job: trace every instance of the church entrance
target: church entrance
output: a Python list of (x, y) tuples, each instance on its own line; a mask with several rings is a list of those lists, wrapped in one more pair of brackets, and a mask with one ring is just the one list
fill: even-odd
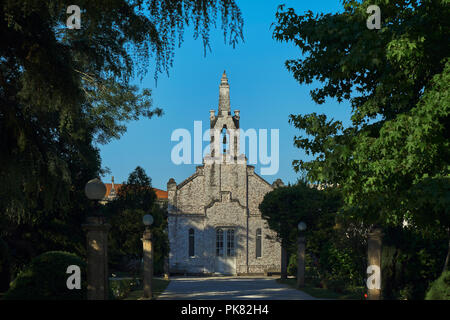
[(215, 272), (222, 274), (232, 275), (236, 274), (236, 266), (235, 243), (235, 229), (231, 228), (216, 228), (216, 255)]

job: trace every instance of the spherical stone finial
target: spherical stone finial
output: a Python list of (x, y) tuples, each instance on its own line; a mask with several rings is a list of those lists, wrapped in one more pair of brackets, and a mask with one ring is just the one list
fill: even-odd
[(301, 231), (305, 231), (307, 227), (305, 223), (303, 222), (299, 222), (298, 225), (298, 230)]
[(85, 193), (88, 198), (92, 200), (99, 200), (103, 199), (106, 193), (106, 187), (102, 181), (98, 178), (96, 178), (87, 182), (85, 188)]
[(148, 226), (152, 225), (154, 220), (152, 216), (153, 215), (147, 214), (143, 216), (143, 224), (148, 227)]

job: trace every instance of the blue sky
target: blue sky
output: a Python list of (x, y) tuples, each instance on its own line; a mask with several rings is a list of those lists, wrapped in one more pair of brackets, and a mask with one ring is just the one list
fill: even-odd
[[(175, 165), (171, 160), (171, 150), (178, 143), (171, 141), (171, 133), (178, 128), (185, 128), (193, 133), (194, 121), (203, 121), (203, 131), (209, 127), (209, 110), (218, 108), (219, 85), (222, 72), (226, 70), (230, 84), (231, 110), (240, 109), (240, 124), (243, 129), (279, 129), (279, 170), (277, 174), (262, 176), (271, 183), (279, 177), (286, 183), (295, 182), (299, 176), (293, 170), (292, 161), (296, 159), (308, 159), (303, 151), (293, 146), (293, 137), (301, 133), (287, 122), (290, 114), (324, 113), (331, 118), (342, 120), (346, 126), (349, 122), (351, 109), (348, 102), (340, 103), (329, 101), (323, 105), (317, 105), (312, 101), (309, 92), (313, 86), (300, 85), (286, 69), (283, 63), (288, 59), (301, 57), (300, 50), (290, 44), (276, 42), (272, 37), (271, 23), (275, 22), (275, 15), (278, 5), (284, 4), (295, 9), (297, 14), (310, 10), (316, 13), (330, 13), (342, 10), (340, 0), (298, 1), (266, 0), (261, 1), (247, 0), (237, 1), (244, 17), (244, 34), (245, 42), (237, 45), (235, 49), (224, 43), (223, 34), (221, 28), (211, 30), (210, 39), (212, 51), (205, 56), (201, 39), (193, 40), (191, 29), (186, 30), (183, 45), (175, 51), (174, 63), (168, 78), (165, 74), (159, 75), (157, 86), (153, 78), (153, 70), (149, 70), (148, 74), (138, 86), (152, 88), (154, 105), (163, 109), (165, 113), (160, 117), (129, 122), (127, 131), (121, 138), (100, 147), (103, 167), (108, 167), (112, 172), (101, 179), (105, 182), (110, 182), (113, 175), (117, 184), (125, 181), (132, 170), (137, 166), (141, 166), (152, 179), (153, 186), (165, 190), (167, 181), (173, 177), (178, 184), (194, 173), (196, 164), (187, 164)], [(256, 172), (260, 175), (260, 166), (256, 164)]]

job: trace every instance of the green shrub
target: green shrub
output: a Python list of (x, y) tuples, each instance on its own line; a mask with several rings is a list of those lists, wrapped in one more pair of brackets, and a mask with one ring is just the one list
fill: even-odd
[(4, 292), (8, 290), (11, 278), (10, 268), (11, 260), (7, 244), (1, 239), (0, 240), (0, 292)]
[(383, 246), (381, 262), (382, 276), (382, 294), (384, 299), (391, 300), (397, 299), (406, 300), (423, 300), (432, 281), (439, 277), (447, 250), (445, 238), (438, 235), (426, 237), (412, 230), (401, 228), (384, 228)]
[(131, 291), (138, 286), (139, 286), (140, 282), (138, 279), (134, 279), (130, 278), (131, 279), (110, 279), (110, 291), (112, 292), (114, 299), (122, 299), (126, 298)]
[(318, 256), (318, 264), (317, 266), (322, 286), (323, 287), (340, 293), (362, 284), (364, 280), (364, 274), (365, 256), (362, 255), (361, 248), (354, 248), (349, 245), (349, 240), (335, 233), (332, 239), (333, 240), (323, 244), (320, 252)]
[(426, 300), (450, 300), (450, 270), (445, 272), (435, 281), (432, 284), (426, 295)]
[[(10, 288), (5, 295), (3, 299), (10, 300), (78, 300), (86, 298), (87, 287), (85, 279), (86, 271), (86, 263), (80, 258), (74, 254), (60, 251), (50, 251), (42, 254), (33, 259), (29, 265), (22, 271), (12, 283)], [(68, 289), (66, 283), (70, 274), (65, 273), (69, 265), (76, 265), (80, 267), (81, 271), (81, 289)]]
[(340, 277), (334, 277), (333, 275), (329, 275), (325, 281), (324, 279), (324, 287), (338, 293), (343, 293), (350, 289), (349, 285), (347, 280)]

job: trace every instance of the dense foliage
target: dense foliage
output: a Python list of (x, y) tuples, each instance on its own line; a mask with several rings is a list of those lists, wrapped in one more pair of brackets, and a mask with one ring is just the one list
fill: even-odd
[[(33, 259), (29, 265), (22, 271), (12, 283), (10, 289), (5, 293), (4, 300), (77, 300), (86, 299), (87, 290), (86, 277), (86, 263), (80, 258), (74, 254), (60, 251), (51, 251), (40, 255)], [(66, 283), (69, 276), (66, 272), (69, 265), (76, 265), (80, 267), (81, 271), (81, 289), (68, 289)]]
[[(450, 7), (447, 0), (426, 1), (386, 0), (361, 1), (343, 0), (344, 8), (341, 13), (314, 15), (311, 11), (299, 16), (293, 9), (280, 8), (276, 15), (277, 20), (273, 37), (280, 41), (292, 42), (301, 49), (303, 57), (286, 61), (286, 67), (301, 84), (310, 84), (314, 80), (320, 81), (319, 87), (311, 91), (312, 99), (319, 104), (325, 103), (327, 99), (347, 100), (352, 106), (351, 125), (345, 129), (341, 121), (335, 121), (322, 114), (290, 115), (290, 121), (295, 127), (304, 131), (307, 135), (295, 137), (294, 144), (316, 158), (310, 161), (293, 161), (295, 170), (304, 170), (311, 181), (339, 185), (343, 195), (344, 203), (343, 211), (348, 217), (367, 225), (374, 223), (381, 225), (401, 226), (405, 220), (423, 233), (448, 232), (450, 227), (450, 126), (450, 42), (445, 39), (450, 39)], [(382, 21), (380, 30), (369, 30), (366, 26), (368, 5), (378, 5), (381, 10)]]
[(323, 230), (317, 231), (318, 235), (314, 234), (308, 238), (307, 250), (311, 256), (311, 264), (309, 270), (309, 276), (320, 280), (319, 287), (329, 288), (337, 292), (343, 292), (347, 290), (352, 290), (356, 287), (364, 286), (365, 284), (367, 261), (366, 229), (354, 225), (342, 222), (337, 224), (330, 230)]
[(69, 29), (65, 27), (67, 3), (63, 1), (29, 1), (3, 1), (0, 7), (0, 36), (2, 40), (0, 47), (0, 111), (1, 184), (9, 187), (0, 189), (0, 210), (15, 220), (34, 220), (37, 215), (30, 209), (39, 208), (46, 210), (69, 203), (69, 193), (73, 186), (74, 172), (70, 166), (71, 162), (79, 161), (85, 166), (98, 162), (98, 152), (92, 144), (94, 140), (103, 143), (120, 136), (125, 130), (124, 122), (143, 116), (148, 118), (162, 111), (152, 108), (149, 89), (139, 90), (129, 83), (136, 76), (143, 76), (147, 70), (151, 55), (155, 55), (155, 70), (168, 70), (171, 64), (176, 39), (182, 40), (184, 26), (193, 21), (196, 37), (201, 36), (206, 47), (210, 26), (215, 24), (217, 11), (222, 14), (222, 26), (231, 43), (235, 44), (242, 35), (242, 19), (239, 10), (233, 1), (214, 0), (156, 1), (80, 1), (76, 3), (82, 10), (81, 29)]
[(450, 271), (446, 271), (434, 282), (433, 283), (430, 288), (426, 295), (426, 300), (450, 300)]
[(289, 256), (288, 273), (296, 276), (297, 264), (297, 239), (298, 235), (297, 224), (301, 221), (306, 222), (307, 228), (305, 233), (306, 241), (306, 277), (308, 283), (319, 287), (328, 288), (340, 291), (363, 285), (365, 275), (366, 259), (367, 254), (365, 237), (366, 231), (362, 226), (356, 225), (338, 216), (337, 213), (342, 205), (342, 201), (339, 188), (329, 187), (319, 191), (316, 186), (312, 186), (303, 181), (299, 181), (296, 185), (276, 189), (265, 196), (260, 206), (262, 216), (267, 220), (269, 225), (277, 234), (277, 238), (287, 249)]
[(114, 299), (120, 300), (126, 298), (131, 291), (139, 287), (140, 285), (140, 279), (127, 278), (125, 279), (110, 279), (109, 284), (111, 293), (112, 293)]
[(276, 232), (277, 240), (281, 243), (283, 247), (288, 249), (296, 244), (298, 233), (297, 225), (301, 221), (305, 222), (308, 227), (313, 226), (322, 212), (322, 207), (325, 207), (324, 201), (324, 193), (316, 189), (311, 187), (304, 181), (299, 181), (296, 185), (292, 186), (278, 188), (266, 194), (263, 200), (259, 206), (262, 216), (267, 221), (270, 228)]
[[(111, 227), (109, 234), (109, 254), (112, 268), (121, 269), (126, 272), (134, 268), (126, 268), (132, 261), (139, 262), (142, 257), (142, 237), (144, 229), (142, 219), (145, 214), (152, 214), (154, 221), (151, 227), (154, 256), (154, 272), (158, 274), (163, 272), (164, 258), (168, 256), (167, 213), (166, 208), (161, 208), (156, 201), (156, 195), (151, 186), (151, 180), (141, 167), (137, 167), (129, 176), (127, 182), (123, 184), (119, 190), (117, 199), (107, 205), (106, 211), (110, 221)], [(139, 265), (135, 269), (139, 270)]]
[(382, 292), (384, 299), (406, 299), (423, 300), (427, 290), (432, 281), (436, 279), (441, 273), (445, 255), (447, 249), (445, 233), (437, 234), (431, 237), (424, 237), (422, 233), (418, 232), (412, 228), (406, 228), (399, 227), (395, 228), (384, 228), (382, 259)]
[(127, 122), (143, 117), (149, 118), (161, 114), (161, 110), (152, 106), (151, 91), (147, 88), (138, 89), (131, 81), (141, 79), (152, 66), (156, 75), (171, 68), (175, 45), (181, 45), (185, 27), (193, 26), (194, 36), (203, 39), (204, 48), (209, 48), (208, 34), (211, 26), (216, 26), (216, 21), (221, 20), (225, 38), (234, 46), (242, 37), (243, 20), (239, 9), (234, 1), (222, 0), (112, 0), (91, 1), (83, 0), (75, 2), (81, 9), (81, 29), (68, 29), (66, 25), (68, 1), (50, 1), (28, 0), (17, 1), (7, 0), (0, 3), (0, 121), (0, 226), (0, 236), (7, 242), (13, 257), (12, 267), (14, 276), (35, 256), (48, 250), (66, 250), (84, 256), (85, 236), (80, 226), (92, 209), (83, 192), (85, 182), (102, 174), (98, 145), (120, 137), (126, 130)]

